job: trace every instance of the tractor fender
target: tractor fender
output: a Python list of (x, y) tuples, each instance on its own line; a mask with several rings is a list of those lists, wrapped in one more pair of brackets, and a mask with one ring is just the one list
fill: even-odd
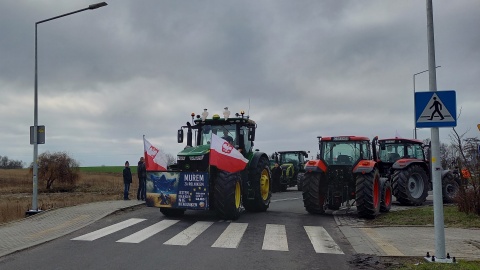
[(413, 164), (419, 165), (421, 166), (429, 173), (428, 167), (425, 161), (418, 159), (407, 159), (403, 158), (398, 160), (392, 165), (392, 169), (398, 170), (399, 169), (404, 169), (407, 167), (408, 167)]
[(377, 166), (376, 167), (376, 162), (372, 160), (361, 160), (355, 165), (352, 171), (354, 173), (359, 173), (364, 174), (372, 172)]
[[(248, 165), (249, 169), (249, 171), (254, 168), (256, 168), (257, 165), (259, 161), (262, 156), (268, 159), (268, 157), (265, 153), (257, 151), (256, 150), (253, 154), (253, 156), (250, 161)], [(268, 168), (269, 170), (271, 169), (269, 168)]]
[(449, 174), (451, 174), (452, 178), (460, 185), (461, 185), (461, 179), (459, 177), (455, 177), (455, 175), (452, 171), (448, 169), (444, 169), (441, 174), (442, 184), (443, 184), (445, 177)]
[(307, 162), (304, 167), (306, 173), (313, 172), (324, 172), (324, 174), (327, 170), (327, 167), (324, 161), (320, 160), (311, 160)]

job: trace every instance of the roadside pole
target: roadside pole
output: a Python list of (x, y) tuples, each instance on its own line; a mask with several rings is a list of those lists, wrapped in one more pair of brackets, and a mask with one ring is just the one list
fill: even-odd
[[(442, 190), (442, 183), (441, 174), (442, 170), (440, 152), (439, 129), (438, 127), (431, 127), (431, 171), (433, 187), (434, 220), (435, 236), (435, 254), (436, 258), (435, 261), (442, 262), (446, 262), (444, 220)], [(433, 92), (437, 92), (435, 52), (434, 34), (433, 17), (433, 11), (432, 0), (426, 0), (427, 8), (427, 28), (428, 50), (429, 83), (429, 91)]]

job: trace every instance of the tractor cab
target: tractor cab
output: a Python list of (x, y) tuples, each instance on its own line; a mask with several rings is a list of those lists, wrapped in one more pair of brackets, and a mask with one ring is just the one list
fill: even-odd
[(372, 141), (373, 148), (374, 154), (374, 159), (377, 163), (379, 167), (380, 173), (383, 176), (387, 176), (391, 173), (390, 169), (397, 161), (405, 159), (414, 159), (424, 162), (427, 160), (425, 156), (424, 147), (425, 147), (422, 141), (413, 139), (394, 138), (390, 139), (383, 139), (379, 140), (376, 136)]
[[(179, 153), (177, 158), (180, 170), (182, 168), (181, 164), (183, 160), (187, 159), (191, 161), (200, 161), (209, 154), (212, 133), (225, 140), (241, 152), (244, 157), (248, 158), (252, 156), (255, 136), (256, 123), (247, 116), (244, 116), (244, 112), (236, 113), (234, 117), (230, 117), (229, 112), (224, 112), (224, 116), (222, 119), (218, 114), (214, 114), (212, 118), (207, 119), (208, 114), (206, 110), (200, 115), (196, 115), (196, 119), (194, 119), (195, 116), (192, 112), (192, 121), (193, 125), (189, 122), (178, 131), (177, 138), (178, 143), (183, 143), (184, 137), (184, 129), (187, 129), (187, 140), (185, 149)], [(208, 156), (207, 161), (206, 166), (208, 163)]]
[(345, 166), (352, 167), (361, 160), (371, 159), (370, 143), (368, 138), (359, 137), (351, 136), (346, 136), (344, 137), (328, 137), (319, 139), (320, 153), (320, 159), (324, 160), (328, 166)]

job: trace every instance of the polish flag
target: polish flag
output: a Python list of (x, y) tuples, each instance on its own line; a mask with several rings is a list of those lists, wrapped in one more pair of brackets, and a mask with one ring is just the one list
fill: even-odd
[(144, 154), (146, 169), (148, 171), (166, 171), (167, 165), (167, 159), (164, 153), (161, 152), (147, 140), (143, 136), (144, 144)]
[(211, 144), (210, 149), (210, 165), (214, 165), (220, 169), (231, 173), (240, 171), (244, 169), (248, 162), (248, 160), (232, 145), (225, 140), (221, 138), (214, 134), (212, 134)]

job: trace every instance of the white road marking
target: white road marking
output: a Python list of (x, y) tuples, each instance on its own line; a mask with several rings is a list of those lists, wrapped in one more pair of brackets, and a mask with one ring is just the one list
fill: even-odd
[(163, 220), (146, 228), (142, 230), (128, 236), (117, 241), (115, 242), (130, 243), (139, 243), (156, 234), (164, 230), (178, 222), (180, 221), (178, 220)]
[(138, 223), (147, 220), (145, 219), (132, 218), (121, 222), (117, 223), (101, 229), (95, 231), (72, 239), (71, 240), (92, 241), (108, 235), (121, 230), (130, 226), (134, 225)]
[(198, 221), (166, 242), (163, 244), (170, 245), (177, 245), (186, 246), (213, 224), (213, 222), (208, 222)]
[(289, 251), (288, 250), (288, 245), (285, 227), (285, 225), (267, 224), (266, 227), (262, 249), (263, 250)]
[(245, 223), (230, 223), (229, 225), (212, 246), (213, 247), (224, 248), (237, 248), (249, 224)]
[(316, 252), (317, 253), (344, 254), (343, 252), (328, 233), (323, 227), (315, 226), (304, 226), (306, 232)]

